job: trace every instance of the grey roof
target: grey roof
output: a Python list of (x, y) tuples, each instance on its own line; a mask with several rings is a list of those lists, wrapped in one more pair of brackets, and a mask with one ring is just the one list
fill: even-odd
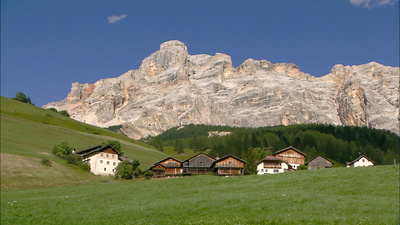
[(326, 160), (332, 164), (333, 165), (335, 164), (330, 160), (322, 156), (318, 156), (314, 158), (315, 159), (310, 160), (304, 164), (306, 165), (310, 162), (318, 158), (319, 157), (320, 157)]
[(99, 146), (92, 147), (75, 153), (75, 154), (79, 154), (82, 157), (86, 157), (86, 156), (97, 152), (101, 152), (109, 148), (110, 148), (117, 153), (120, 158), (121, 154), (117, 151), (110, 145), (104, 146), (103, 148), (100, 144)]

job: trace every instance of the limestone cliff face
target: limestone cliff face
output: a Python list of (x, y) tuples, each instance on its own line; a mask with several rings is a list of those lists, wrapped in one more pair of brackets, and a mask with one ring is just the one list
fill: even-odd
[(365, 126), (389, 130), (398, 133), (399, 97), (399, 68), (389, 67), (373, 62), (364, 65), (352, 66), (335, 65), (327, 76), (317, 78), (302, 72), (296, 65), (283, 63), (274, 64), (265, 60), (248, 59), (235, 69), (232, 65), (231, 58), (227, 55), (220, 53), (213, 55), (189, 55), (185, 45), (177, 40), (162, 43), (159, 50), (144, 60), (139, 69), (129, 71), (116, 78), (102, 79), (93, 84), (84, 84), (74, 83), (67, 98), (59, 102), (48, 103), (44, 108), (54, 107), (58, 110), (67, 110), (73, 119), (104, 127), (121, 124), (123, 132), (132, 138), (138, 139), (150, 135), (156, 135), (172, 127), (188, 124), (202, 124), (253, 127), (272, 125), (287, 125), (305, 123), (321, 123)]

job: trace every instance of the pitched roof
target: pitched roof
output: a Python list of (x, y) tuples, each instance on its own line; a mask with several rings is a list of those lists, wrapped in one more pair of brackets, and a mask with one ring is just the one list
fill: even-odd
[(110, 148), (118, 154), (118, 156), (121, 156), (121, 154), (117, 151), (110, 145), (104, 146), (103, 148), (100, 144), (99, 146), (92, 147), (75, 153), (75, 154), (79, 154), (81, 157), (85, 157), (86, 156), (94, 153), (101, 152), (109, 148)]
[(159, 166), (163, 167), (165, 169), (167, 168), (161, 164), (156, 164), (154, 165), (147, 170), (151, 170), (156, 167)]
[(183, 162), (175, 158), (171, 157), (166, 157), (168, 158), (165, 158), (155, 163), (154, 165), (159, 164), (164, 161), (168, 159), (172, 159), (179, 162), (180, 163), (181, 163)]
[(194, 158), (198, 157), (200, 155), (205, 155), (205, 156), (210, 158), (215, 161), (215, 158), (212, 157), (204, 153), (199, 153), (194, 156), (182, 162), (186, 162), (189, 161)]
[(318, 158), (319, 157), (320, 157), (326, 160), (332, 164), (333, 166), (334, 164), (334, 163), (328, 159), (322, 156), (318, 156), (314, 158), (315, 159), (310, 160), (304, 164), (307, 165), (308, 165), (308, 163)]
[(374, 164), (376, 163), (368, 157), (364, 155), (362, 155), (360, 156), (356, 159), (351, 162), (346, 162), (347, 165), (349, 165), (353, 164), (360, 159), (364, 157), (365, 158), (372, 162)]
[(291, 149), (297, 152), (302, 155), (306, 156), (308, 155), (295, 148), (291, 146), (288, 147), (283, 149), (282, 149), (278, 151), (277, 151), (273, 154), (274, 156), (280, 153)]
[(230, 157), (235, 158), (235, 159), (240, 161), (244, 163), (245, 165), (247, 162), (240, 158), (234, 155), (230, 154), (229, 154), (225, 156), (221, 158), (220, 158), (217, 160), (213, 162), (213, 165)]
[(275, 161), (284, 162), (288, 164), (290, 164), (284, 160), (278, 158), (274, 156), (266, 156), (266, 157), (256, 162), (258, 164), (262, 162)]

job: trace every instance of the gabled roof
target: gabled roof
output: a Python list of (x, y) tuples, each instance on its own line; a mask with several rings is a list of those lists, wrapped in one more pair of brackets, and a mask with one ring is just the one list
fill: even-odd
[(273, 161), (284, 162), (288, 164), (290, 164), (284, 160), (278, 158), (274, 156), (266, 156), (266, 157), (256, 162), (258, 164), (260, 164), (262, 162), (268, 162)]
[(161, 164), (161, 162), (162, 162), (168, 159), (172, 159), (179, 162), (180, 163), (181, 163), (183, 162), (175, 158), (171, 157), (166, 157), (168, 158), (165, 158), (155, 163), (154, 165)]
[(274, 156), (280, 153), (291, 149), (292, 150), (293, 150), (304, 156), (306, 156), (308, 155), (295, 148), (291, 146), (288, 147), (283, 149), (282, 149), (278, 151), (277, 151), (273, 154)]
[(109, 148), (110, 148), (117, 153), (120, 158), (121, 154), (117, 151), (110, 145), (104, 146), (103, 148), (100, 144), (99, 146), (97, 146), (83, 150), (80, 151), (75, 153), (75, 154), (79, 154), (81, 157), (85, 157), (86, 156), (94, 153), (101, 152), (108, 149)]
[(322, 156), (318, 156), (314, 158), (315, 159), (310, 160), (304, 164), (307, 165), (308, 165), (308, 163), (318, 158), (319, 157), (320, 157), (326, 160), (332, 164), (333, 166), (334, 164), (334, 163), (328, 159)]
[(347, 165), (349, 165), (353, 164), (359, 160), (364, 157), (365, 158), (372, 162), (374, 164), (376, 163), (368, 157), (364, 155), (362, 155), (360, 156), (356, 159), (351, 162), (346, 162)]
[(155, 167), (160, 166), (164, 168), (165, 169), (167, 168), (161, 164), (156, 164), (154, 165), (147, 170), (151, 170)]
[(204, 153), (199, 153), (194, 156), (182, 162), (187, 162), (193, 159), (194, 158), (198, 157), (200, 155), (205, 155), (205, 156), (210, 158), (215, 161), (215, 158), (212, 157)]
[(213, 165), (230, 157), (234, 158), (239, 161), (243, 162), (245, 165), (247, 162), (240, 158), (234, 155), (230, 154), (227, 155), (223, 157), (218, 159), (219, 160), (214, 161), (212, 165)]

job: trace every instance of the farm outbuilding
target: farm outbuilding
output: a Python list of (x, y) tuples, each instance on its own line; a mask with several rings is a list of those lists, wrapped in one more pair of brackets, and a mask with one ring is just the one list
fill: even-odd
[(309, 170), (314, 169), (331, 168), (334, 164), (334, 163), (322, 156), (317, 156), (317, 157), (311, 160), (306, 163), (305, 164)]
[(214, 171), (217, 175), (243, 175), (244, 173), (244, 167), (246, 163), (247, 162), (233, 155), (229, 154), (213, 162), (212, 166)]
[(200, 153), (182, 162), (183, 168), (183, 174), (188, 174), (186, 175), (195, 174), (204, 174), (211, 173), (213, 169), (212, 170), (212, 165), (215, 160), (214, 158), (204, 153)]
[(179, 160), (172, 157), (168, 157), (154, 164), (155, 165), (148, 170), (151, 170), (153, 173), (153, 177), (157, 177), (174, 176), (181, 175), (182, 173), (182, 162)]
[(296, 170), (298, 166), (303, 165), (305, 162), (305, 158), (307, 155), (299, 150), (291, 146), (286, 148), (285, 148), (275, 152), (273, 155), (274, 156), (287, 162)]

